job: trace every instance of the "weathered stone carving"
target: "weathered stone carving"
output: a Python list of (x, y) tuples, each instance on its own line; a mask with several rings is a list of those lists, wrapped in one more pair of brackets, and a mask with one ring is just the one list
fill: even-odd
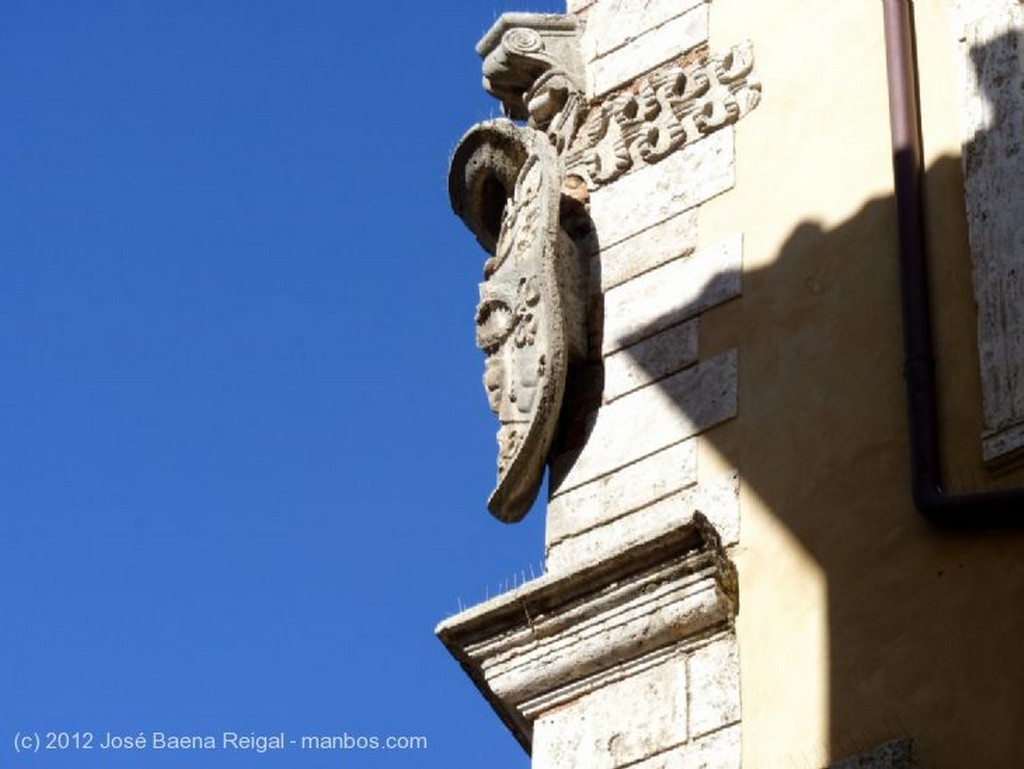
[(684, 66), (675, 65), (641, 79), (635, 87), (610, 97), (592, 109), (566, 157), (568, 173), (586, 179), (591, 188), (610, 183), (632, 168), (656, 163), (674, 151), (736, 121), (756, 107), (760, 100), (761, 86), (753, 72), (754, 64), (752, 46), (747, 43), (732, 48), (726, 56)]
[(559, 415), (569, 358), (583, 353), (582, 317), (579, 308), (579, 272), (574, 244), (560, 227), (561, 167), (552, 144), (539, 132), (502, 119), (478, 125), (465, 136), (453, 156), (450, 179), (451, 204), (491, 256), (485, 264), (476, 316), (476, 342), (486, 356), (484, 383), (491, 409), (498, 418), (498, 480), (487, 506), (502, 521), (520, 520), (535, 499)]
[(558, 420), (569, 360), (584, 356), (581, 275), (574, 245), (561, 226), (563, 185), (569, 191), (558, 152), (568, 145), (578, 127), (583, 104), (575, 20), (566, 17), (528, 14), (505, 14), (476, 48), (483, 58), (484, 86), (501, 100), (508, 115), (529, 121), (525, 127), (506, 119), (481, 123), (464, 136), (452, 159), (449, 180), (450, 203), (488, 253), (476, 316), (476, 342), (486, 356), (484, 383), (490, 407), (498, 418), (498, 480), (487, 506), (502, 521), (516, 521), (524, 515), (536, 497)]
[(513, 119), (527, 121), (530, 126), (546, 133), (558, 152), (563, 152), (578, 129), (584, 106), (583, 69), (579, 49), (577, 22), (574, 18), (560, 15), (510, 13), (502, 16), (475, 48), (483, 60), (484, 88), (501, 101), (506, 114)]
[(498, 482), (487, 506), (500, 520), (519, 520), (535, 499), (560, 412), (569, 360), (586, 357), (586, 343), (581, 306), (584, 295), (575, 249), (565, 230), (573, 230), (590, 188), (609, 183), (633, 167), (655, 163), (681, 147), (739, 119), (757, 105), (761, 89), (753, 74), (753, 57), (750, 45), (737, 46), (723, 57), (682, 66), (675, 65), (640, 80), (636, 88), (611, 96), (587, 110), (576, 20), (572, 17), (538, 14), (504, 14), (478, 44), (485, 88), (502, 102), (506, 115), (527, 125), (501, 120), (480, 124), (465, 136), (453, 156), (449, 181), (451, 204), (488, 252), (476, 315), (477, 343), (486, 356), (484, 383), (491, 409), (498, 416)]
[(442, 622), (436, 632), (527, 751), (531, 748), (533, 724), (538, 717), (600, 688), (629, 677), (669, 657), (687, 653), (695, 646), (722, 634), (730, 635), (739, 604), (736, 569), (725, 553), (714, 527), (699, 513), (665, 534), (620, 550), (569, 574), (547, 575)]

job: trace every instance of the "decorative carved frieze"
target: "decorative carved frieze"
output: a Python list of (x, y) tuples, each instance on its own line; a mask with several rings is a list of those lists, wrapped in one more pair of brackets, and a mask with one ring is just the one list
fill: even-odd
[(690, 522), (660, 536), (563, 575), (546, 575), (441, 623), (436, 632), (524, 747), (530, 749), (533, 721), (543, 713), (599, 687), (634, 674), (715, 633), (729, 629), (738, 609), (735, 568), (726, 556), (713, 527), (698, 513)]
[(753, 49), (749, 42), (734, 47), (724, 56), (683, 66), (674, 65), (642, 78), (633, 87), (609, 96), (590, 110), (565, 159), (567, 173), (585, 179), (591, 188), (610, 183), (633, 168), (656, 163), (674, 151), (738, 120), (756, 107), (760, 100), (761, 86), (754, 73)]

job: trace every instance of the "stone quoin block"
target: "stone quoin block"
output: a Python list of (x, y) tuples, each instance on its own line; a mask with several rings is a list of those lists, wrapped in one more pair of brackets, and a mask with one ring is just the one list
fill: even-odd
[(741, 748), (741, 739), (740, 726), (736, 725), (693, 741), (663, 754), (658, 755), (635, 765), (633, 769), (735, 769), (740, 766)]
[(616, 399), (697, 362), (698, 348), (698, 319), (695, 318), (668, 328), (633, 345), (608, 356), (604, 361), (604, 402), (609, 403)]
[(599, 259), (593, 261), (592, 288), (602, 292), (619, 285), (667, 262), (693, 252), (697, 245), (697, 209), (688, 209), (601, 251)]
[(741, 294), (742, 236), (736, 234), (687, 256), (667, 263), (607, 292), (604, 298), (605, 326), (603, 340), (603, 353), (607, 355)]
[(657, 164), (643, 167), (633, 171), (609, 185), (596, 190), (591, 197), (591, 214), (601, 249), (607, 248), (695, 206), (731, 188), (734, 184), (734, 128), (726, 127), (677, 151)]
[(593, 96), (600, 96), (633, 79), (642, 73), (679, 56), (706, 42), (708, 38), (708, 5), (703, 4), (641, 35), (622, 47), (591, 62), (587, 69), (588, 93)]
[(592, 418), (587, 442), (580, 452), (556, 458), (552, 463), (551, 485), (564, 491), (611, 472), (705, 430), (736, 415), (737, 406), (737, 353), (732, 349), (601, 407)]
[[(535, 724), (533, 766), (537, 769), (577, 766), (589, 769), (612, 769), (632, 763), (685, 742), (687, 738), (687, 705), (686, 664), (681, 655), (631, 677), (605, 686), (539, 719)], [(623, 707), (623, 703), (659, 703), (657, 708)]]
[(706, 2), (706, 0), (604, 0), (594, 6), (587, 19), (587, 25), (581, 39), (583, 54), (587, 60), (593, 60), (627, 44), (648, 32)]
[(739, 663), (737, 646), (734, 637), (726, 637), (694, 651), (690, 656), (689, 665), (691, 684), (690, 696), (691, 710), (691, 729), (694, 736), (700, 736), (740, 720), (740, 710)]
[(711, 523), (722, 538), (723, 545), (735, 544), (738, 540), (739, 521), (738, 484), (734, 476), (720, 482), (692, 486), (592, 528), (550, 544), (547, 551), (546, 566), (552, 572), (566, 571), (599, 561), (624, 545), (629, 545), (658, 535), (692, 519), (698, 512)]
[(650, 504), (676, 491), (694, 485), (697, 480), (697, 442), (691, 439), (665, 449), (613, 473), (564, 493), (555, 495), (549, 503), (546, 535), (549, 546), (569, 537), (578, 535), (632, 511)]

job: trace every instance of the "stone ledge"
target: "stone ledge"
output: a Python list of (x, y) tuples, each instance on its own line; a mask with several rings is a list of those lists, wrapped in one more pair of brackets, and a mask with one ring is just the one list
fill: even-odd
[(525, 749), (531, 750), (533, 721), (539, 714), (535, 707), (526, 712), (529, 704), (543, 699), (550, 708), (560, 703), (549, 695), (589, 679), (596, 688), (601, 678), (626, 664), (730, 626), (738, 608), (735, 570), (721, 546), (716, 532), (699, 514), (690, 521), (658, 537), (621, 550), (567, 574), (546, 575), (440, 623), (436, 633)]

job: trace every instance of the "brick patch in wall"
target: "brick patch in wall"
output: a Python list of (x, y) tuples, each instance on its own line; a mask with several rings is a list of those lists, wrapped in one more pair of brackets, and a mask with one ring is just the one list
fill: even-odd
[(913, 769), (917, 766), (913, 758), (913, 745), (911, 739), (901, 739), (887, 743), (864, 755), (844, 760), (830, 765), (827, 769)]

